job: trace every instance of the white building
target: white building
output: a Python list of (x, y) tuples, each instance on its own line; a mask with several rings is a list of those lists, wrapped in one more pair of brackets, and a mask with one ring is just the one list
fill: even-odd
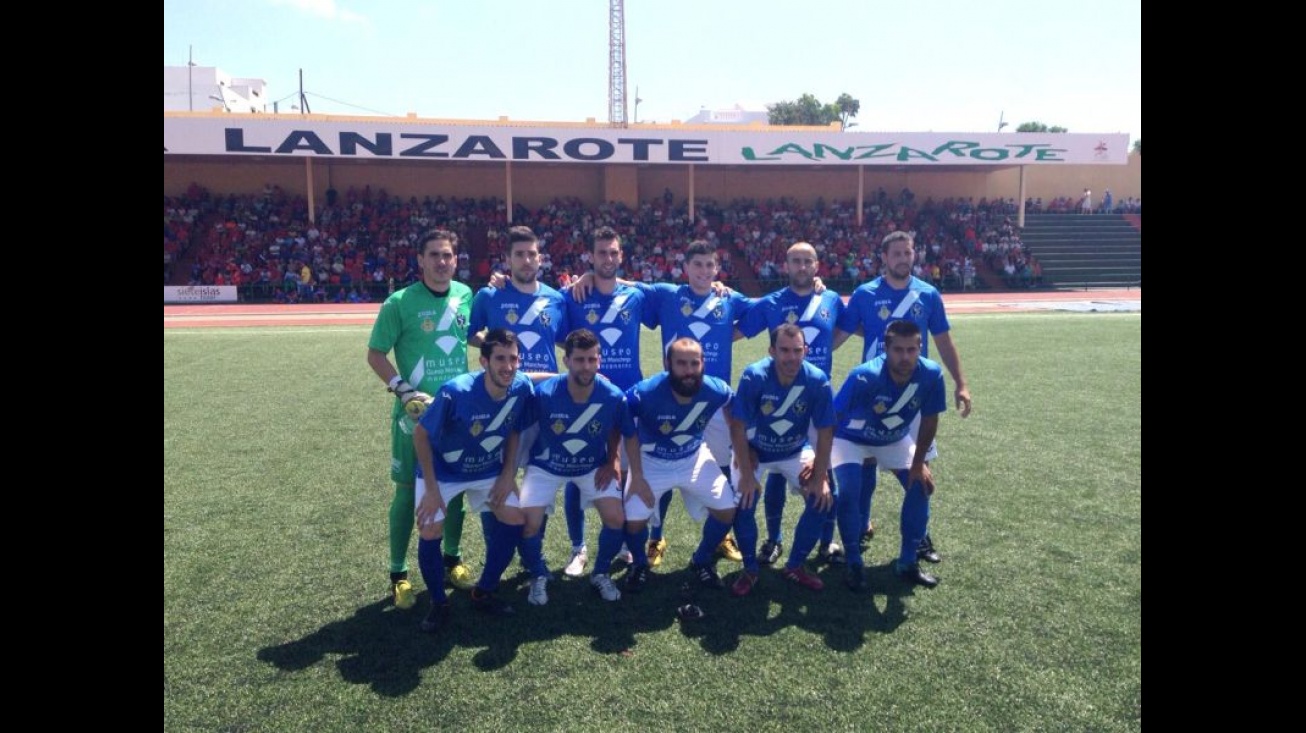
[(266, 83), (263, 79), (234, 77), (216, 67), (196, 66), (164, 66), (164, 111), (226, 111), (234, 113), (267, 113), (268, 109)]

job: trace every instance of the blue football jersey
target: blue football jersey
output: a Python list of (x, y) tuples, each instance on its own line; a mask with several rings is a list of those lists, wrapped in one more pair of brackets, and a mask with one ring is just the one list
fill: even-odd
[(653, 310), (649, 307), (645, 290), (639, 287), (619, 284), (612, 294), (603, 294), (593, 287), (584, 301), (576, 301), (568, 290), (563, 294), (565, 310), (565, 326), (559, 333), (559, 341), (565, 340), (567, 333), (580, 328), (587, 328), (598, 336), (600, 343), (600, 373), (624, 391), (643, 379), (640, 361), (640, 326), (642, 322), (651, 328), (655, 327)]
[(602, 376), (596, 377), (589, 400), (578, 404), (569, 393), (566, 374), (545, 380), (535, 387), (534, 412), (539, 422), (540, 430), (533, 447), (530, 464), (558, 476), (581, 476), (609, 461), (608, 440), (614, 428), (620, 430), (625, 420), (626, 405), (624, 392)]
[(809, 425), (819, 429), (835, 425), (832, 390), (828, 377), (814, 365), (805, 361), (791, 384), (782, 386), (775, 371), (773, 358), (768, 357), (747, 366), (742, 373), (738, 389), (731, 403), (731, 414), (745, 425), (749, 444), (757, 451), (759, 462), (771, 462), (791, 457), (800, 453), (806, 441)]
[(663, 354), (671, 342), (680, 337), (689, 337), (701, 342), (704, 359), (704, 374), (729, 383), (732, 377), (732, 352), (735, 326), (748, 312), (754, 301), (735, 291), (725, 298), (710, 292), (702, 296), (695, 294), (688, 285), (675, 286), (663, 282), (649, 288), (661, 333)]
[(739, 324), (739, 329), (744, 336), (751, 338), (764, 331), (773, 332), (780, 326), (787, 323), (799, 326), (804, 334), (808, 350), (807, 360), (819, 368), (828, 376), (832, 374), (833, 356), (833, 331), (845, 307), (841, 297), (837, 292), (828, 289), (819, 294), (797, 295), (789, 286), (769, 294), (755, 302)]
[(861, 326), (865, 345), (863, 362), (884, 353), (883, 335), (889, 322), (896, 320), (911, 320), (919, 326), (922, 334), (922, 357), (929, 357), (929, 334), (940, 334), (950, 330), (941, 294), (933, 285), (913, 276), (905, 289), (893, 289), (882, 276), (859, 287), (853, 293), (837, 324), (841, 330), (852, 334)]
[[(479, 370), (450, 379), (439, 390), (420, 422), (428, 432), (435, 459), (436, 476), (439, 481), (469, 481), (497, 476), (503, 467), (503, 445), (510, 432), (519, 432), (533, 420), (532, 389), (531, 380), (519, 371), (503, 399), (494, 401), (485, 388), (485, 371)], [(420, 464), (417, 470), (418, 479), (422, 478)]]
[(566, 336), (559, 334), (559, 329), (565, 326), (562, 294), (541, 282), (535, 294), (521, 293), (510, 281), (501, 289), (485, 287), (477, 292), (473, 300), (470, 317), (469, 333), (476, 334), (487, 328), (504, 328), (515, 333), (519, 341), (520, 370), (534, 372), (558, 372), (555, 343)]
[(915, 371), (905, 385), (899, 387), (892, 379), (884, 354), (852, 369), (835, 398), (836, 426), (835, 436), (865, 445), (879, 446), (892, 444), (909, 434), (911, 424), (918, 414), (925, 416), (941, 414), (947, 407), (947, 397), (942, 368), (938, 363), (922, 357)]
[(702, 443), (703, 433), (711, 417), (731, 400), (732, 390), (724, 381), (705, 375), (697, 395), (687, 404), (682, 404), (675, 398), (668, 372), (663, 372), (638, 383), (626, 392), (627, 412), (622, 434), (628, 437), (637, 435), (644, 454), (668, 461), (694, 455)]

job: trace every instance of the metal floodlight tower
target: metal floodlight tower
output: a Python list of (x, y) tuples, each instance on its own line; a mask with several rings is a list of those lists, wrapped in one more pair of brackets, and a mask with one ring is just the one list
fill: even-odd
[(623, 128), (627, 127), (625, 37), (624, 30), (624, 0), (610, 0), (609, 33), (609, 87), (608, 92), (609, 120), (610, 126)]

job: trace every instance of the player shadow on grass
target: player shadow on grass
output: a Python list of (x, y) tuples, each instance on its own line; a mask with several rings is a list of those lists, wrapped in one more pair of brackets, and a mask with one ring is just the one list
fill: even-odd
[[(704, 609), (703, 619), (681, 622), (681, 631), (688, 637), (697, 638), (704, 651), (717, 655), (735, 652), (744, 636), (766, 637), (788, 627), (796, 627), (823, 636), (826, 646), (835, 651), (854, 652), (866, 644), (868, 634), (891, 634), (907, 619), (902, 597), (914, 595), (913, 587), (894, 576), (891, 561), (885, 565), (865, 567), (867, 589), (858, 595), (851, 592), (844, 583), (846, 570), (843, 566), (822, 568), (817, 574), (826, 584), (822, 591), (814, 592), (785, 581), (777, 570), (764, 567), (756, 585), (748, 596), (737, 598), (730, 594), (729, 585), (738, 575), (733, 571), (724, 575), (726, 587), (719, 590), (695, 588), (692, 602)], [(778, 614), (772, 615), (772, 603), (781, 606)]]

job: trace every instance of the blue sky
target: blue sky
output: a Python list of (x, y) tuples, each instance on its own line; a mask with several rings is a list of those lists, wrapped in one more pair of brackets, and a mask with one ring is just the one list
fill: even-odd
[[(1122, 132), (1141, 139), (1141, 0), (1099, 0), (1083, 3), (1013, 0), (842, 0), (624, 0), (629, 113), (638, 87), (640, 121), (685, 120), (702, 109), (761, 108), (808, 92), (829, 103), (845, 91), (861, 101), (858, 131), (995, 132), (1000, 115), (1014, 127), (1032, 119), (1080, 133)], [(313, 113), (416, 115), (421, 117), (558, 121), (607, 120), (608, 0), (164, 0), (164, 66), (185, 66), (191, 46), (196, 64), (217, 67), (234, 76), (263, 78), (283, 111), (296, 100), (299, 68)]]

